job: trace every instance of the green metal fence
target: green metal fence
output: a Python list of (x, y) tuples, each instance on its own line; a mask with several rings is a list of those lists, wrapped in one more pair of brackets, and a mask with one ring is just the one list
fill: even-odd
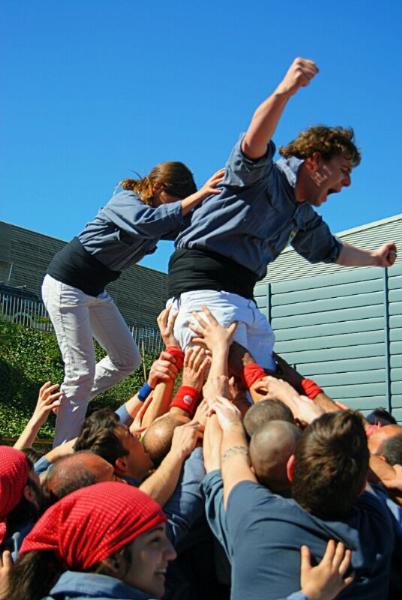
[(390, 410), (398, 421), (402, 421), (402, 264), (400, 263), (390, 269), (370, 268), (346, 270), (326, 276), (307, 277), (270, 284), (264, 283), (256, 286), (255, 293), (257, 304), (270, 321), (276, 336), (276, 351), (297, 367), (305, 376), (314, 378), (334, 399), (344, 401), (354, 408), (367, 412), (380, 405)]

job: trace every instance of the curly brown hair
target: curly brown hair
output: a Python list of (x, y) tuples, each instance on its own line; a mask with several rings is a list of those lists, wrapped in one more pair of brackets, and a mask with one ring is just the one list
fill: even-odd
[(324, 160), (329, 160), (333, 157), (339, 155), (343, 155), (352, 161), (352, 167), (358, 166), (361, 160), (361, 155), (359, 150), (354, 143), (354, 132), (352, 128), (330, 127), (320, 125), (309, 128), (301, 132), (298, 137), (287, 145), (280, 148), (279, 153), (284, 157), (296, 156), (297, 158), (304, 159), (309, 158), (314, 152), (319, 152)]

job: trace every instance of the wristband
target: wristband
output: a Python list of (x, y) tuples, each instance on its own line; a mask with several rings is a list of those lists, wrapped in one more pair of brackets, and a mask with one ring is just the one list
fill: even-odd
[(262, 378), (266, 376), (266, 374), (264, 370), (261, 366), (256, 363), (247, 364), (243, 369), (242, 375), (242, 379), (245, 384), (248, 389), (257, 381)]
[(180, 408), (188, 413), (191, 419), (193, 417), (197, 407), (201, 398), (200, 392), (193, 387), (183, 385), (179, 387), (179, 388), (172, 402), (170, 407)]
[(146, 399), (153, 390), (153, 388), (146, 382), (145, 382), (137, 394), (137, 398), (142, 402)]
[(304, 378), (301, 382), (301, 386), (306, 395), (311, 399), (315, 399), (318, 394), (323, 392), (322, 388), (314, 381), (310, 379)]
[(175, 358), (175, 363), (179, 371), (182, 369), (184, 360), (184, 352), (179, 347), (175, 346), (170, 346), (166, 348), (166, 351), (170, 354)]

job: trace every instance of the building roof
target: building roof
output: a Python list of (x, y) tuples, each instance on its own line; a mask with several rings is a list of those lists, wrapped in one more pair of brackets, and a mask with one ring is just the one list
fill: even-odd
[[(311, 264), (297, 253), (293, 248), (288, 247), (281, 253), (272, 265), (269, 265), (268, 271), (266, 276), (257, 286), (262, 283), (271, 283), (307, 277), (312, 277), (324, 274), (328, 275), (346, 269), (351, 270), (358, 267), (346, 267), (333, 264), (323, 263)], [(393, 241), (402, 249), (402, 213), (394, 216), (343, 231), (337, 234), (338, 238), (343, 241), (356, 246), (372, 250), (388, 241)], [(400, 255), (397, 262), (402, 260)]]
[[(15, 288), (21, 288), (40, 297), (41, 284), (48, 265), (55, 254), (67, 243), (61, 240), (5, 222), (0, 221), (0, 282)], [(156, 317), (164, 307), (168, 295), (166, 274), (149, 268), (134, 264), (130, 268), (124, 271), (118, 280), (111, 283), (108, 288), (128, 324), (145, 327), (156, 327)]]

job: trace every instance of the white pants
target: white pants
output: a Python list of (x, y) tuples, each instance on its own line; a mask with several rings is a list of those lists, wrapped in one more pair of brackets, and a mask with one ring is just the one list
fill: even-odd
[(181, 293), (179, 300), (171, 299), (166, 303), (178, 311), (174, 329), (174, 334), (183, 350), (189, 345), (194, 334), (188, 326), (190, 322), (194, 322), (192, 318), (192, 312), (200, 312), (202, 305), (206, 305), (220, 324), (226, 327), (235, 320), (238, 324), (233, 339), (246, 348), (263, 368), (276, 369), (272, 354), (275, 338), (273, 331), (265, 316), (258, 309), (254, 301), (245, 298), (240, 295), (223, 291), (207, 290), (199, 290)]
[[(78, 289), (62, 283), (46, 274), (42, 287), (42, 297), (55, 331), (64, 363), (65, 375), (61, 388), (64, 392), (56, 423), (55, 446), (73, 438), (78, 434), (86, 413), (87, 403), (98, 394), (109, 388), (131, 373), (141, 362), (139, 351), (122, 316), (108, 293), (104, 291), (96, 297), (88, 295)], [(100, 362), (96, 363), (93, 337), (108, 353)]]

